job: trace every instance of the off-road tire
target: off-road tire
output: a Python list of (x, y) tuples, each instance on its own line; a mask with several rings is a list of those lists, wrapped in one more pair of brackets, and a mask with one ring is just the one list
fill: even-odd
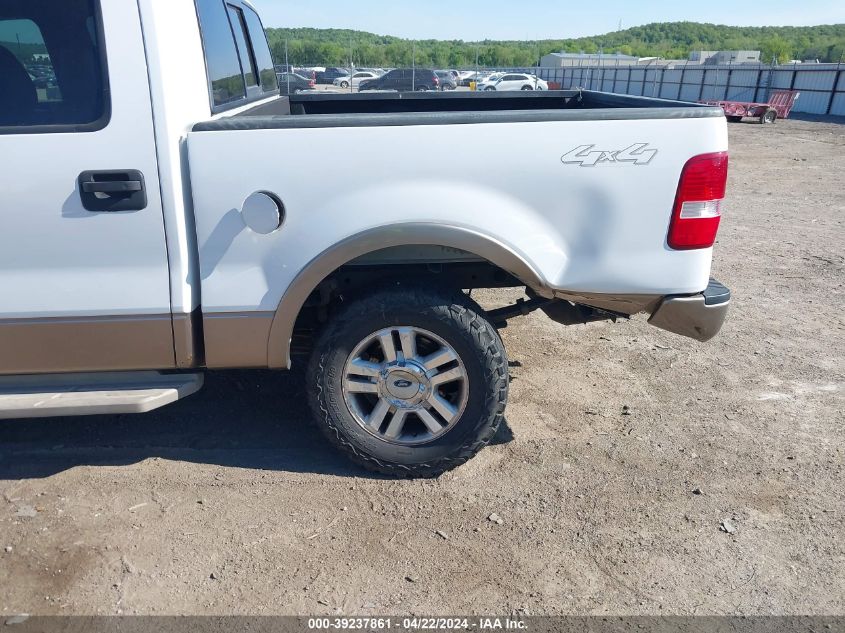
[[(318, 425), (330, 442), (353, 461), (367, 469), (391, 476), (408, 478), (435, 477), (468, 461), (493, 439), (502, 421), (507, 399), (509, 378), (506, 352), (496, 329), (490, 324), (477, 304), (460, 291), (403, 285), (397, 283), (354, 301), (340, 310), (319, 336), (313, 350), (306, 375), (309, 406)], [(411, 446), (394, 444), (374, 436), (363, 429), (350, 412), (343, 395), (343, 370), (350, 353), (364, 339), (380, 329), (403, 325), (423, 328), (437, 335), (451, 345), (462, 361), (468, 375), (469, 391), (467, 404), (459, 419), (448, 432), (426, 444)]]

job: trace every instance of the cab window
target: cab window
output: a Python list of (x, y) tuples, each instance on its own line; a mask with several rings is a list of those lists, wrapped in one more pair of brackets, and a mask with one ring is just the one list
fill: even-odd
[(94, 0), (67, 0), (58, 5), (52, 0), (10, 0), (0, 4), (0, 130), (6, 133), (24, 133), (62, 131), (90, 131), (104, 127), (108, 119), (107, 83), (99, 20), (99, 3)]
[(237, 49), (226, 9), (221, 0), (197, 0), (197, 6), (212, 102), (216, 109), (246, 98), (246, 89)]
[(278, 92), (277, 79), (266, 37), (257, 14), (245, 4), (236, 0), (195, 0), (200, 24), (213, 113), (236, 107), (255, 100), (265, 98), (272, 92)]
[(271, 52), (266, 36), (265, 30), (257, 13), (248, 7), (244, 5), (243, 12), (253, 49), (258, 72), (259, 84), (264, 92), (274, 92), (279, 90)]
[(227, 9), (229, 16), (239, 56), (241, 66), (247, 88), (257, 86), (257, 76), (256, 65), (252, 49), (248, 42), (245, 22), (242, 10), (232, 5), (227, 5)]

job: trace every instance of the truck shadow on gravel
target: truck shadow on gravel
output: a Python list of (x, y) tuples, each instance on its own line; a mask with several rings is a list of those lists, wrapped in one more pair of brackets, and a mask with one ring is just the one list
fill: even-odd
[[(332, 448), (311, 421), (305, 397), (304, 379), (301, 372), (227, 371), (207, 374), (204, 389), (191, 397), (148, 414), (75, 417), (26, 420), (0, 420), (0, 479), (44, 478), (78, 466), (118, 466), (134, 464), (152, 457), (226, 467), (323, 474), (345, 477), (382, 478), (349, 462)], [(513, 436), (505, 421), (492, 443), (499, 444), (511, 441)]]

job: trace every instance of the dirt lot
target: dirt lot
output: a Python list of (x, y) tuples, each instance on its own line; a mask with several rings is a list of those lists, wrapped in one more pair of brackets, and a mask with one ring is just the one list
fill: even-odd
[[(210, 376), (204, 392), (155, 415), (0, 423), (0, 607), (4, 613), (275, 613), (440, 614), (451, 613), (606, 614), (845, 614), (845, 488), (842, 484), (845, 437), (843, 286), (845, 125), (790, 120), (771, 127), (733, 124), (730, 205), (716, 252), (715, 274), (736, 293), (729, 321), (720, 337), (706, 346), (649, 327), (642, 317), (626, 323), (563, 328), (536, 314), (515, 323), (503, 333), (514, 368), (506, 430), (471, 463), (434, 481), (394, 481), (368, 476), (331, 451), (308, 423), (300, 376), (238, 371)], [(487, 520), (495, 511), (503, 523)]]

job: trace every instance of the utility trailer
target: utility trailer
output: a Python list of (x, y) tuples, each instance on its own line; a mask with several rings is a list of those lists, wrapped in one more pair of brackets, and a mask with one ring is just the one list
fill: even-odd
[(792, 90), (776, 90), (771, 93), (771, 99), (766, 103), (760, 103), (712, 100), (702, 101), (703, 104), (721, 107), (724, 111), (727, 119), (732, 122), (740, 122), (744, 117), (757, 118), (761, 124), (774, 123), (778, 118), (787, 119), (800, 93)]

